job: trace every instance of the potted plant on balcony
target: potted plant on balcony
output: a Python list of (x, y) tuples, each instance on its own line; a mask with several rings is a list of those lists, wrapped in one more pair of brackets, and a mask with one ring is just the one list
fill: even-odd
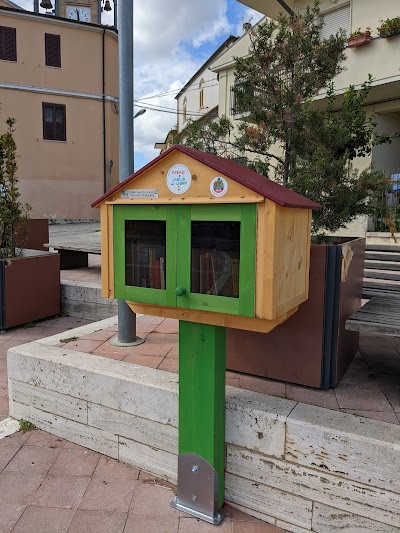
[(58, 314), (60, 310), (60, 290), (59, 259), (58, 255), (42, 251), (24, 249), (24, 244), (28, 239), (28, 226), (30, 206), (21, 202), (18, 187), (16, 155), (16, 146), (13, 134), (15, 119), (7, 119), (7, 131), (0, 135), (0, 330), (3, 331), (11, 327)]
[(350, 48), (354, 48), (363, 46), (370, 43), (372, 40), (371, 32), (371, 28), (366, 28), (366, 30), (362, 32), (360, 27), (356, 31), (352, 32), (350, 36), (347, 41), (347, 46)]
[(380, 25), (377, 29), (381, 38), (388, 38), (395, 35), (400, 34), (400, 16), (392, 18), (380, 21)]

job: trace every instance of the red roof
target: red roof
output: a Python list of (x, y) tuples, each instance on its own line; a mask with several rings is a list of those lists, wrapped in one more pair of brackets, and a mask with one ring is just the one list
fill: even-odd
[(177, 150), (187, 155), (246, 187), (263, 196), (283, 207), (296, 208), (321, 209), (320, 205), (283, 186), (230, 159), (226, 159), (212, 154), (207, 153), (182, 145), (173, 145), (173, 146), (102, 196), (91, 205), (96, 208), (102, 202), (124, 187), (131, 181), (139, 177), (140, 175), (166, 157), (172, 152)]

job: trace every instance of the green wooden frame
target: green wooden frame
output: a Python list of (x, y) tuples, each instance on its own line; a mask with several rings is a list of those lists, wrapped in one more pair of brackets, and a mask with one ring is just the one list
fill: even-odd
[[(177, 261), (179, 270), (178, 277), (180, 286), (187, 289), (186, 294), (177, 298), (178, 307), (253, 317), (255, 316), (255, 271), (256, 249), (256, 212), (257, 206), (253, 204), (235, 204), (213, 205), (193, 205), (179, 206), (178, 225), (179, 238), (178, 247), (178, 257)], [(193, 293), (190, 292), (191, 280), (191, 221), (241, 221), (240, 239), (239, 298), (235, 298)]]
[[(176, 217), (175, 210), (171, 210), (169, 206), (162, 205), (140, 206), (119, 205), (113, 207), (114, 264), (114, 290), (115, 298), (123, 300), (145, 303), (163, 306), (176, 306), (176, 297), (175, 293), (176, 283), (176, 252), (177, 242)], [(127, 286), (125, 278), (125, 220), (157, 220), (166, 222), (166, 290), (141, 287)]]
[[(114, 273), (115, 297), (119, 299), (163, 306), (177, 307), (252, 317), (255, 317), (255, 273), (256, 251), (256, 228), (257, 208), (256, 204), (237, 204), (207, 205), (161, 205), (141, 206), (116, 205), (113, 209), (114, 231)], [(241, 221), (240, 243), (239, 298), (234, 298), (203, 294), (190, 293), (191, 279), (191, 221)], [(125, 220), (166, 220), (166, 290), (129, 286), (125, 285)], [(186, 294), (176, 297), (175, 290), (177, 286), (185, 288)]]

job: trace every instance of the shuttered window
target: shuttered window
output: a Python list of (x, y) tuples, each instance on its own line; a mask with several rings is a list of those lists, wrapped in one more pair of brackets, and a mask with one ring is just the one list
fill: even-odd
[(350, 33), (350, 4), (343, 7), (325, 14), (323, 16), (324, 25), (321, 31), (321, 39), (328, 39), (331, 35), (335, 35), (342, 28), (346, 33), (348, 37)]
[(66, 141), (66, 109), (65, 105), (47, 103), (43, 103), (43, 139), (49, 140)]
[(57, 67), (61, 67), (61, 60), (60, 39), (60, 35), (45, 33), (45, 50), (46, 66)]
[(0, 26), (0, 60), (13, 61), (17, 61), (16, 38), (16, 28)]

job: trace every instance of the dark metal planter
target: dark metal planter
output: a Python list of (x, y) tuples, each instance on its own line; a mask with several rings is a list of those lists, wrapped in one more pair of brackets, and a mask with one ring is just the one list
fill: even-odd
[(60, 260), (58, 254), (33, 250), (23, 250), (23, 255), (0, 261), (0, 329), (3, 330), (29, 322), (34, 321), (56, 315), (60, 313)]
[(268, 334), (236, 330), (227, 330), (227, 369), (317, 388), (326, 389), (337, 386), (358, 349), (358, 333), (345, 330), (345, 321), (361, 306), (365, 245), (365, 239), (350, 239), (337, 239), (333, 245), (312, 245), (311, 249), (309, 298), (292, 317)]

